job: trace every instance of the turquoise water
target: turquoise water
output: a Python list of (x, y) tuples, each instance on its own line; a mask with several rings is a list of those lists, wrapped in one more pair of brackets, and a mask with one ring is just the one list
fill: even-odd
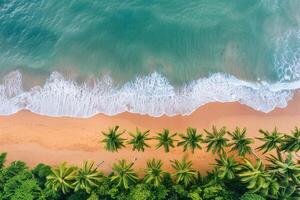
[(114, 0), (74, 0), (64, 1), (54, 0), (50, 1), (30, 0), (0, 0), (0, 72), (3, 82), (0, 88), (0, 114), (10, 114), (22, 109), (28, 109), (36, 113), (58, 116), (62, 115), (84, 117), (98, 113), (115, 114), (126, 111), (154, 115), (162, 115), (189, 114), (200, 106), (212, 101), (229, 102), (236, 101), (267, 113), (277, 107), (284, 107), (293, 95), (293, 90), (300, 88), (300, 1), (296, 0), (193, 0), (189, 1), (141, 0), (122, 1)]

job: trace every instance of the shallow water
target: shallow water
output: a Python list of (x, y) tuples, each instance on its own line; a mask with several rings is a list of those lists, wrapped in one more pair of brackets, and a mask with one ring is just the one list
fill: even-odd
[(277, 107), (285, 107), (293, 95), (293, 91), (300, 87), (300, 1), (296, 0), (281, 1), (277, 0), (197, 0), (185, 2), (179, 0), (169, 1), (144, 1), (140, 0), (128, 1), (107, 0), (95, 1), (72, 0), (68, 1), (12, 0), (1, 0), (0, 5), (0, 76), (4, 83), (0, 85), (0, 114), (11, 114), (21, 109), (28, 109), (37, 113), (55, 116), (66, 116), (88, 117), (100, 112), (112, 115), (125, 111), (148, 114), (155, 116), (163, 115), (189, 114), (202, 105), (213, 101), (228, 102), (237, 101), (264, 112), (268, 112)]

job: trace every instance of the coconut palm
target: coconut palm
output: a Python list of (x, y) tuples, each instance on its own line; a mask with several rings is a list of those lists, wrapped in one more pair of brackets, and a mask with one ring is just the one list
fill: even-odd
[(287, 186), (291, 184), (292, 181), (294, 185), (299, 185), (300, 187), (300, 165), (294, 162), (292, 154), (290, 152), (284, 159), (279, 151), (277, 157), (273, 156), (275, 155), (271, 155), (266, 159), (271, 163), (266, 167), (268, 167), (269, 173), (271, 173), (275, 175), (278, 179), (283, 180), (280, 182), (286, 186)]
[(219, 131), (214, 125), (212, 128), (212, 132), (209, 131), (205, 129), (204, 130), (207, 134), (206, 138), (205, 138), (204, 142), (207, 143), (207, 152), (211, 151), (215, 154), (216, 152), (219, 153), (219, 154), (224, 152), (224, 148), (227, 146), (227, 142), (230, 141), (226, 138), (225, 137), (226, 132), (226, 127), (222, 127)]
[(233, 156), (227, 157), (226, 153), (222, 153), (219, 159), (216, 159), (216, 162), (215, 167), (218, 178), (222, 179), (226, 179), (230, 180), (236, 178), (237, 172), (241, 170), (241, 167), (239, 163), (235, 161)]
[(183, 183), (185, 187), (186, 186), (187, 186), (195, 181), (195, 178), (197, 174), (196, 169), (195, 171), (192, 167), (192, 163), (191, 161), (187, 161), (186, 158), (183, 158), (181, 162), (177, 160), (171, 161), (173, 169), (175, 169), (175, 173), (171, 175), (176, 178), (175, 179), (176, 184), (180, 184)]
[(254, 142), (253, 139), (249, 138), (246, 137), (247, 128), (243, 128), (242, 130), (238, 127), (236, 127), (236, 129), (232, 132), (228, 132), (228, 133), (231, 137), (232, 142), (227, 146), (232, 147), (230, 151), (237, 151), (239, 156), (240, 156), (244, 157), (247, 153), (248, 154), (252, 153), (252, 150), (250, 146), (248, 146)]
[(150, 130), (144, 131), (146, 132), (141, 132), (137, 127), (136, 129), (136, 133), (129, 133), (129, 134), (132, 138), (133, 139), (129, 140), (128, 144), (131, 144), (133, 147), (133, 151), (135, 150), (144, 152), (145, 148), (146, 147), (150, 147), (146, 142), (146, 141), (152, 139), (148, 137), (149, 135)]
[(242, 166), (242, 170), (239, 174), (241, 182), (246, 184), (248, 189), (252, 191), (253, 192), (259, 192), (265, 194), (263, 195), (267, 195), (269, 191), (269, 187), (272, 182), (272, 180), (270, 174), (265, 170), (265, 166), (262, 164), (261, 160), (257, 159), (255, 165), (252, 164), (249, 160), (245, 159), (244, 158), (244, 162)]
[(109, 128), (108, 133), (104, 132), (101, 133), (106, 137), (101, 142), (105, 143), (105, 149), (112, 152), (116, 152), (123, 147), (125, 147), (124, 143), (125, 139), (121, 138), (121, 136), (125, 131), (120, 132), (120, 133), (118, 132), (119, 126), (116, 126), (112, 128)]
[(75, 191), (77, 191), (81, 189), (87, 191), (85, 192), (89, 193), (93, 190), (91, 189), (98, 187), (103, 177), (103, 175), (102, 173), (98, 171), (96, 166), (94, 166), (94, 162), (91, 162), (85, 161), (82, 168), (77, 170), (77, 171), (74, 184), (75, 188)]
[(282, 133), (279, 133), (276, 126), (272, 132), (267, 131), (269, 130), (264, 130), (260, 129), (259, 132), (264, 136), (260, 138), (256, 138), (264, 142), (262, 145), (256, 148), (257, 149), (260, 151), (263, 151), (264, 154), (268, 152), (269, 152), (274, 149), (279, 150), (280, 145), (282, 141), (283, 137)]
[(272, 176), (276, 178), (277, 184), (279, 185), (276, 194), (274, 191), (270, 196), (276, 199), (296, 199), (296, 197), (300, 197), (300, 165), (299, 163), (295, 163), (293, 160), (292, 154), (290, 153), (286, 156), (282, 156), (280, 151), (277, 151), (277, 157), (273, 156), (275, 155), (271, 155), (266, 159), (270, 162), (267, 166), (268, 171)]
[(157, 160), (153, 159), (148, 161), (147, 160), (147, 165), (146, 174), (144, 178), (145, 182), (149, 184), (153, 184), (156, 187), (158, 187), (161, 183), (163, 179), (163, 177), (166, 172), (161, 169), (162, 165), (163, 164), (161, 160)]
[(173, 138), (177, 135), (176, 133), (172, 134), (171, 135), (169, 129), (164, 129), (162, 133), (158, 133), (158, 134), (154, 139), (158, 140), (159, 143), (158, 143), (156, 147), (157, 149), (161, 147), (163, 147), (165, 151), (165, 152), (169, 152), (170, 148), (174, 148), (174, 142), (177, 141)]
[[(295, 127), (295, 128), (291, 135), (284, 135), (284, 139), (283, 137), (281, 145), (281, 150), (288, 152), (294, 152), (296, 153), (300, 151), (300, 129), (297, 127)], [(299, 158), (299, 154), (295, 154), (298, 156)]]
[(51, 188), (53, 192), (62, 191), (65, 195), (65, 193), (69, 192), (69, 190), (74, 188), (74, 186), (73, 186), (76, 176), (76, 168), (74, 167), (69, 167), (65, 162), (61, 164), (58, 167), (51, 169), (51, 174), (47, 176), (46, 187)]
[(137, 174), (134, 172), (133, 168), (134, 162), (128, 163), (123, 159), (113, 165), (113, 169), (114, 175), (111, 177), (111, 181), (117, 183), (117, 187), (122, 187), (120, 188), (128, 189), (130, 184), (134, 184), (137, 182), (138, 178)]
[(197, 130), (194, 128), (189, 127), (187, 130), (186, 135), (182, 134), (179, 134), (179, 135), (182, 139), (182, 141), (178, 142), (177, 146), (183, 146), (184, 150), (184, 153), (189, 147), (193, 154), (196, 148), (197, 149), (201, 149), (200, 143), (203, 141), (202, 136), (201, 134), (197, 134)]

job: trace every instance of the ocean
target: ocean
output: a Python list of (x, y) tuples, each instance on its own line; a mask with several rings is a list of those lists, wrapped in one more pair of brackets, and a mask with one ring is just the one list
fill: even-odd
[(0, 0), (0, 115), (10, 115), (24, 109), (44, 115), (55, 116), (90, 117), (98, 113), (114, 115), (124, 112), (138, 113), (153, 116), (189, 115), (198, 108), (210, 102), (239, 102), (261, 112), (269, 112), (277, 108), (284, 108), (293, 97), (295, 90), (300, 89), (300, 0), (192, 0), (188, 1), (176, 0), (70, 0), (66, 1), (56, 0)]

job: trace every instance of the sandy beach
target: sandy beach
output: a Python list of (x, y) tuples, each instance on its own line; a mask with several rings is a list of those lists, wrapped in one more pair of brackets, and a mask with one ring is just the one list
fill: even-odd
[[(136, 163), (135, 168), (141, 173), (146, 164), (146, 160), (153, 158), (164, 160), (164, 168), (170, 169), (170, 165), (169, 160), (180, 159), (184, 156), (193, 161), (195, 168), (203, 172), (212, 168), (211, 164), (214, 160), (214, 155), (206, 152), (204, 144), (202, 150), (197, 150), (195, 154), (187, 153), (183, 153), (181, 147), (174, 148), (168, 153), (164, 153), (164, 151), (155, 149), (156, 141), (149, 141), (152, 147), (143, 153), (133, 152), (129, 145), (117, 153), (112, 153), (108, 152), (104, 149), (104, 145), (99, 142), (102, 138), (101, 131), (105, 131), (110, 127), (116, 125), (120, 125), (121, 129), (125, 129), (129, 131), (134, 131), (137, 126), (142, 130), (151, 129), (151, 136), (164, 128), (168, 128), (174, 132), (183, 132), (189, 126), (196, 128), (205, 135), (202, 128), (209, 128), (213, 125), (220, 127), (226, 125), (230, 131), (237, 126), (248, 128), (248, 136), (253, 138), (259, 135), (258, 128), (272, 129), (276, 126), (281, 132), (288, 132), (296, 126), (300, 126), (300, 93), (298, 92), (286, 108), (282, 109), (277, 109), (267, 114), (259, 112), (238, 103), (210, 103), (200, 108), (192, 114), (188, 116), (181, 116), (169, 117), (163, 116), (157, 118), (135, 114), (125, 113), (115, 116), (108, 116), (100, 114), (88, 119), (61, 117), (50, 117), (38, 115), (27, 111), (22, 111), (10, 116), (0, 116), (0, 152), (8, 152), (8, 163), (14, 160), (21, 160), (25, 161), (32, 167), (41, 162), (52, 165), (55, 165), (64, 161), (74, 164), (80, 164), (85, 160), (93, 160), (96, 162), (104, 161), (102, 168), (104, 171), (109, 172), (113, 163), (118, 160), (124, 158), (128, 160), (138, 159)], [(256, 141), (256, 146), (260, 143)]]

